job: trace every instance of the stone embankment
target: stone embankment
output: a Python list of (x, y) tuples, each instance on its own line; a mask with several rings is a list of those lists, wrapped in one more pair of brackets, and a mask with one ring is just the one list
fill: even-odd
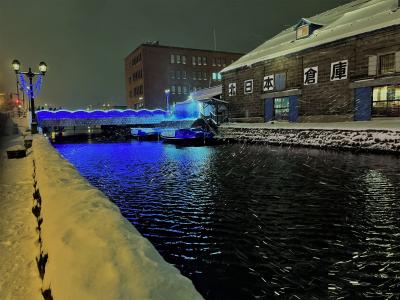
[(338, 150), (347, 150), (359, 152), (384, 153), (400, 154), (400, 129), (364, 129), (356, 128), (352, 129), (316, 128), (269, 128), (265, 126), (247, 126), (240, 127), (240, 125), (232, 126), (226, 125), (219, 128), (219, 137), (229, 141), (238, 142), (242, 142), (263, 143), (272, 145), (291, 146), (310, 147), (314, 148)]

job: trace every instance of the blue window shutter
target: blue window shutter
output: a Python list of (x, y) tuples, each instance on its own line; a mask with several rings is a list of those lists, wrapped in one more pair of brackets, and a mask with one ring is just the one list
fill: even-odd
[(357, 121), (366, 121), (371, 119), (372, 97), (372, 87), (364, 87), (362, 88), (356, 88), (354, 92), (355, 92), (355, 111), (354, 120)]
[(298, 96), (290, 96), (289, 99), (289, 122), (297, 122), (298, 120), (299, 109), (298, 106)]
[(275, 87), (277, 91), (281, 91), (286, 89), (286, 75), (285, 73), (281, 73), (279, 74), (275, 74)]
[(274, 112), (273, 99), (271, 98), (266, 98), (264, 104), (264, 114), (265, 122), (269, 122), (269, 121), (273, 120)]

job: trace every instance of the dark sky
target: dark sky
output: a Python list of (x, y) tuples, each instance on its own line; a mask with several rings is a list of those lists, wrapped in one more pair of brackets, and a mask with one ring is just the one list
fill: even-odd
[(30, 66), (37, 70), (38, 63), (43, 60), (50, 66), (37, 102), (70, 108), (85, 107), (89, 104), (112, 102), (116, 104), (125, 104), (123, 59), (142, 42), (149, 40), (159, 40), (161, 44), (194, 48), (213, 49), (212, 28), (217, 28), (217, 49), (246, 53), (277, 33), (294, 24), (302, 17), (307, 17), (351, 1), (349, 0), (193, 0), (58, 0), (0, 0), (0, 91), (15, 91), (15, 76), (9, 66), (14, 57), (21, 61), (23, 70)]

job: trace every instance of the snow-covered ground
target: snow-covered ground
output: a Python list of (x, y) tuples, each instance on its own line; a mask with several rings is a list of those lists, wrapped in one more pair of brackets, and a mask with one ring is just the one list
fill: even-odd
[(337, 129), (356, 130), (379, 129), (396, 130), (400, 131), (400, 118), (380, 118), (370, 121), (361, 121), (341, 122), (319, 123), (297, 123), (281, 122), (277, 121), (265, 123), (226, 123), (221, 125), (221, 127), (234, 128), (266, 128), (277, 129), (281, 128), (290, 129)]
[(255, 124), (243, 123), (232, 123), (221, 126), (219, 130), (219, 135), (221, 138), (242, 141), (258, 142), (276, 145), (299, 146), (329, 149), (339, 149), (370, 152), (393, 153), (400, 154), (400, 120), (392, 119), (381, 120), (366, 122), (317, 123), (288, 123), (280, 122)]
[[(202, 299), (189, 279), (181, 275), (178, 269), (164, 261), (150, 242), (146, 239), (126, 220), (122, 216), (118, 208), (98, 190), (93, 187), (78, 173), (74, 167), (62, 158), (43, 136), (35, 135), (33, 143), (33, 150), (27, 158), (16, 160), (6, 160), (5, 155), (5, 148), (17, 143), (22, 143), (22, 139), (17, 135), (6, 139), (2, 147), (1, 164), (2, 168), (0, 210), (0, 271), (2, 277), (0, 281), (0, 299), (42, 299), (41, 290), (51, 289), (52, 296), (57, 299)], [(31, 211), (33, 206), (33, 172), (37, 181), (38, 194), (41, 198), (40, 218), (44, 218), (40, 230), (42, 243), (38, 243), (37, 222)], [(35, 259), (39, 254), (39, 247), (48, 255), (43, 282), (41, 281)]]
[(0, 275), (0, 299), (4, 300), (25, 299), (43, 299), (40, 291), (41, 283), (38, 272), (35, 259), (39, 252), (38, 247), (35, 219), (31, 211), (32, 205), (33, 180), (32, 177), (32, 155), (30, 152), (27, 158), (8, 160), (5, 149), (17, 145), (23, 145), (23, 141), (20, 134), (13, 134), (13, 125), (8, 121), (5, 132), (6, 136), (0, 137), (2, 141), (0, 148), (1, 152), (0, 157)]
[(181, 275), (178, 269), (164, 261), (149, 241), (142, 236), (120, 213), (119, 209), (102, 193), (87, 182), (72, 165), (62, 158), (43, 136), (37, 135), (34, 140), (34, 156), (39, 191), (42, 198), (42, 212), (43, 222), (42, 229), (43, 249), (48, 255), (44, 283), (45, 288), (50, 286), (55, 299), (202, 299), (189, 279)]

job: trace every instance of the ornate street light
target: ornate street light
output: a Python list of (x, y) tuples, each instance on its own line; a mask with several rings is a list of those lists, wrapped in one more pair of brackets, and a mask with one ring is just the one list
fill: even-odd
[(31, 116), (31, 133), (33, 134), (37, 133), (37, 120), (35, 110), (34, 98), (33, 79), (36, 75), (40, 75), (44, 76), (47, 71), (47, 66), (45, 62), (40, 62), (39, 67), (39, 69), (40, 73), (38, 73), (32, 72), (31, 68), (30, 67), (28, 72), (24, 72), (20, 71), (20, 66), (21, 66), (20, 62), (16, 59), (12, 61), (12, 66), (16, 74), (16, 75), (21, 74), (22, 74), (26, 75), (29, 79), (29, 94), (30, 98)]

